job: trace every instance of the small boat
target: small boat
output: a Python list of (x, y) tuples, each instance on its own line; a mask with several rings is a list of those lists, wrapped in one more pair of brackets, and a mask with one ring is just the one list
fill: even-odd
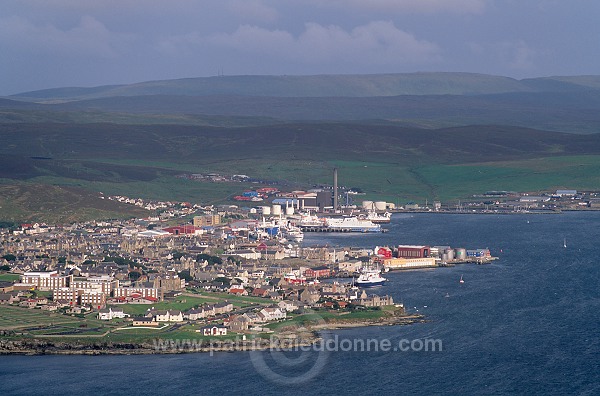
[(450, 297), (449, 293), (446, 293), (445, 298), (449, 298)]
[(465, 282), (462, 275), (461, 276), (459, 282), (459, 283), (463, 284), (461, 283), (465, 283)]
[(566, 242), (566, 238), (564, 238), (563, 247), (566, 248), (567, 246)]

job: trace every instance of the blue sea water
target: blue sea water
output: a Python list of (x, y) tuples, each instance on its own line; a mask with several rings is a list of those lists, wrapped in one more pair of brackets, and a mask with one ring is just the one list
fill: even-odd
[[(304, 243), (370, 247), (377, 245), (422, 244), (474, 248), (487, 247), (501, 259), (488, 265), (467, 265), (429, 270), (387, 273), (388, 283), (371, 291), (381, 294), (390, 294), (412, 311), (426, 314), (427, 322), (414, 325), (358, 328), (324, 333), (329, 339), (389, 341), (396, 348), (402, 340), (442, 340), (442, 351), (345, 351), (341, 342), (337, 351), (319, 351), (287, 353), (257, 352), (135, 356), (0, 356), (0, 394), (223, 394), (227, 393), (272, 395), (303, 394), (447, 394), (600, 395), (600, 261), (600, 213), (565, 213), (558, 215), (441, 215), (430, 214), (394, 215), (389, 233), (374, 235), (311, 234)], [(462, 274), (465, 284), (457, 282)]]

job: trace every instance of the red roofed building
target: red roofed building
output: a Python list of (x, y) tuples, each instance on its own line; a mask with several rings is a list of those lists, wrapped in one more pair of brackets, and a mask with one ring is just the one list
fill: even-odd
[(242, 295), (248, 295), (248, 292), (241, 286), (237, 286), (235, 285), (230, 287), (228, 292), (231, 294)]
[(391, 258), (392, 258), (392, 250), (388, 247), (382, 247), (378, 249), (376, 253), (377, 255), (383, 257), (384, 259)]
[(269, 291), (265, 289), (260, 288), (256, 288), (252, 291), (252, 295), (254, 296), (261, 297), (266, 297), (269, 295)]

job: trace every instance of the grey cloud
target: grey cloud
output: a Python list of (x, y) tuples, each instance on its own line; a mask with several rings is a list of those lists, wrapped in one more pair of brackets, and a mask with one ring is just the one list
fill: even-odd
[(309, 0), (309, 2), (322, 7), (330, 7), (334, 6), (340, 8), (361, 10), (362, 12), (377, 11), (400, 13), (437, 13), (444, 12), (461, 14), (466, 13), (482, 13), (488, 0), (368, 0), (328, 0), (324, 1), (318, 0)]
[(314, 23), (307, 23), (303, 32), (297, 36), (283, 30), (269, 30), (258, 26), (243, 25), (230, 34), (222, 33), (204, 37), (196, 33), (166, 39), (161, 42), (161, 48), (173, 54), (177, 51), (189, 52), (210, 46), (230, 49), (258, 55), (262, 54), (308, 64), (325, 64), (335, 61), (354, 62), (360, 64), (370, 63), (377, 64), (416, 64), (440, 60), (440, 48), (435, 44), (425, 40), (419, 40), (413, 35), (397, 28), (393, 23), (386, 21), (374, 21), (347, 31), (336, 25), (324, 26)]
[(63, 55), (80, 55), (106, 57), (113, 57), (117, 55), (116, 49), (123, 40), (127, 40), (133, 36), (112, 33), (104, 25), (94, 18), (89, 16), (82, 16), (77, 25), (68, 29), (62, 29), (50, 24), (35, 24), (24, 18), (14, 16), (8, 18), (0, 19), (0, 41), (6, 46), (12, 46), (14, 50), (21, 52), (38, 53), (59, 53)]

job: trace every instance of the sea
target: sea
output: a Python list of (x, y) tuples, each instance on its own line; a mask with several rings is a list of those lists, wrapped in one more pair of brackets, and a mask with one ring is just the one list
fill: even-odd
[(304, 244), (315, 245), (369, 247), (406, 244), (490, 249), (499, 259), (487, 265), (465, 264), (452, 267), (386, 273), (387, 283), (369, 291), (381, 295), (390, 295), (410, 311), (425, 315), (426, 322), (409, 325), (355, 328), (323, 332), (323, 342), (306, 350), (246, 352), (229, 352), (131, 356), (0, 356), (0, 395), (58, 394), (171, 395), (211, 394), (310, 395), (314, 394), (425, 395), (600, 395), (600, 212), (568, 212), (554, 215), (430, 214), (394, 214), (386, 234), (307, 234)]

